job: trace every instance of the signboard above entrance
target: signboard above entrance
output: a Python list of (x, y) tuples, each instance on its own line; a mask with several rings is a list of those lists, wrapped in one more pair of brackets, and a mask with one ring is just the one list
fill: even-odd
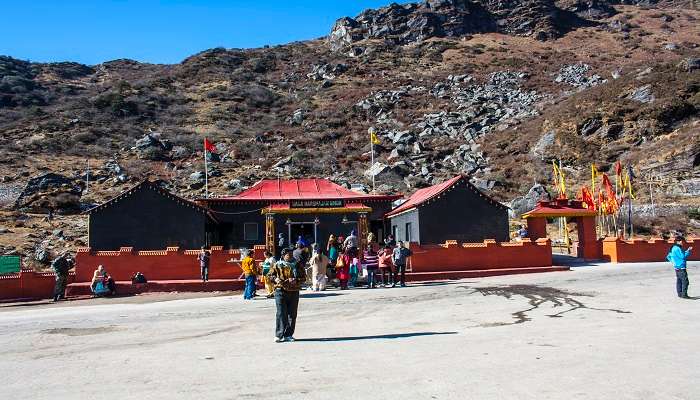
[(342, 200), (290, 200), (290, 208), (340, 208), (345, 206), (344, 201)]

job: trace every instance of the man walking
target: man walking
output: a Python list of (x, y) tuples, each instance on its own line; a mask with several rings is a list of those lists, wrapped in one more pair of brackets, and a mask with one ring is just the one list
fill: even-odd
[(65, 299), (65, 292), (69, 270), (74, 266), (74, 260), (70, 256), (67, 251), (55, 259), (54, 260), (51, 265), (55, 273), (56, 279), (53, 301), (56, 302), (61, 299)]
[(397, 247), (393, 251), (393, 259), (395, 267), (394, 272), (394, 283), (396, 282), (400, 272), (400, 286), (405, 288), (405, 272), (406, 268), (407, 260), (412, 254), (411, 250), (405, 247), (404, 241), (399, 241)]
[(202, 245), (200, 255), (199, 253), (198, 258), (200, 265), (201, 276), (202, 282), (207, 282), (209, 274), (210, 254), (203, 245)]
[(687, 293), (689, 282), (686, 266), (687, 264), (686, 260), (690, 255), (692, 247), (689, 247), (685, 252), (682, 248), (682, 245), (685, 240), (682, 236), (676, 236), (674, 243), (675, 242), (667, 256), (667, 260), (672, 263), (675, 270), (677, 280), (676, 283), (676, 288), (678, 297), (688, 299), (689, 297)]
[(275, 289), (276, 319), (275, 342), (293, 342), (295, 329), (301, 284), (306, 280), (306, 273), (305, 268), (296, 261), (288, 249), (284, 249), (282, 253), (282, 259), (273, 266), (267, 276), (274, 285)]

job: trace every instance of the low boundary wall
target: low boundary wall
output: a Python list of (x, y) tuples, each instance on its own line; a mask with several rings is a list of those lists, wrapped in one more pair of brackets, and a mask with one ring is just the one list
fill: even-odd
[[(611, 237), (602, 240), (602, 251), (604, 259), (611, 262), (616, 263), (653, 262), (659, 262), (666, 261), (666, 257), (674, 241), (669, 241), (661, 239), (642, 240), (644, 239), (623, 240), (618, 238)], [(700, 248), (694, 244), (700, 244), (700, 238), (693, 238), (687, 240), (685, 248), (689, 246), (695, 247), (689, 259), (695, 261), (700, 261)]]
[[(117, 281), (130, 281), (136, 272), (141, 272), (149, 281), (172, 280), (200, 280), (200, 267), (197, 258), (200, 250), (182, 250), (177, 247), (170, 247), (165, 250), (145, 251), (135, 251), (130, 247), (124, 247), (117, 251), (92, 251), (88, 248), (80, 248), (76, 255), (75, 282), (90, 282), (98, 265), (103, 265), (108, 273)], [(240, 260), (240, 250), (224, 250), (219, 246), (213, 246), (210, 250), (211, 254), (209, 272), (209, 279), (237, 279), (242, 272), (239, 263), (227, 262), (232, 259)], [(254, 260), (263, 261), (265, 246), (254, 246)]]
[[(36, 272), (27, 268), (17, 273), (0, 275), (0, 300), (21, 299), (45, 299), (53, 297), (55, 282), (55, 274), (51, 272)], [(68, 279), (69, 284), (75, 281), (75, 273), (70, 273)]]
[(441, 272), (496, 269), (541, 267), (552, 267), (552, 249), (550, 239), (543, 238), (533, 242), (528, 239), (518, 242), (497, 242), (493, 240), (486, 240), (482, 243), (464, 243), (460, 244), (455, 241), (449, 241), (441, 245), (421, 245), (411, 242), (410, 247), (413, 253), (410, 262), (410, 272)]

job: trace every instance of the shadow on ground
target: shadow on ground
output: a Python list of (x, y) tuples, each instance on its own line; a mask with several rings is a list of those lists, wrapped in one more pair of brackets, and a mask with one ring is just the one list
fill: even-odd
[(306, 298), (321, 298), (328, 297), (341, 296), (345, 294), (346, 293), (328, 292), (314, 292), (306, 293), (302, 292), (299, 297)]
[(617, 309), (611, 309), (590, 307), (586, 305), (580, 300), (575, 298), (587, 297), (590, 298), (595, 296), (592, 294), (573, 292), (556, 288), (533, 285), (508, 285), (504, 286), (484, 287), (473, 288), (465, 286), (459, 286), (462, 288), (472, 290), (472, 293), (479, 293), (485, 296), (494, 295), (510, 299), (514, 296), (521, 296), (527, 299), (531, 307), (511, 314), (514, 320), (510, 322), (489, 323), (478, 326), (486, 327), (501, 326), (519, 324), (533, 320), (527, 314), (548, 302), (553, 308), (562, 307), (567, 309), (551, 314), (546, 315), (551, 318), (561, 318), (565, 314), (573, 311), (582, 309), (598, 311), (607, 311), (622, 314), (631, 314), (631, 312)]
[(296, 342), (331, 342), (348, 341), (365, 340), (388, 339), (400, 339), (414, 337), (441, 335), (450, 335), (457, 334), (457, 332), (414, 332), (412, 333), (389, 334), (379, 335), (357, 336), (340, 337), (318, 338), (308, 338), (296, 339)]

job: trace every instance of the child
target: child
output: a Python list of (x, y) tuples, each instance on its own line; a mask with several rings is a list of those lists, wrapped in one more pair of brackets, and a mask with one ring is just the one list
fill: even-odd
[(364, 259), (363, 266), (367, 271), (367, 289), (375, 288), (375, 276), (377, 272), (378, 266), (378, 257), (376, 252), (370, 245), (364, 253)]
[(267, 276), (271, 267), (276, 264), (276, 259), (270, 251), (265, 251), (264, 256), (265, 254), (265, 259), (262, 264), (263, 270), (263, 282), (265, 286), (267, 293), (266, 298), (274, 298), (274, 285)]
[(361, 268), (360, 262), (358, 258), (357, 257), (353, 257), (349, 268), (349, 272), (350, 278), (349, 283), (349, 287), (353, 288), (355, 287), (357, 283), (358, 275), (360, 274)]
[(391, 287), (395, 287), (395, 283), (393, 279), (393, 252), (391, 248), (387, 245), (379, 254), (379, 267), (381, 275), (381, 287), (385, 287), (389, 285), (389, 280), (393, 281)]

